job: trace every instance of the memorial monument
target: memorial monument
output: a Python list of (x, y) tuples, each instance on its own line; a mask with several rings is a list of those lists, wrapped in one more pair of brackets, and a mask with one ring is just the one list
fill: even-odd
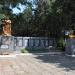
[(13, 38), (11, 34), (11, 20), (7, 18), (3, 18), (2, 20), (1, 18), (2, 25), (1, 23), (2, 27), (1, 25), (2, 29), (0, 36), (0, 54), (6, 54), (11, 53), (9, 52), (13, 50)]

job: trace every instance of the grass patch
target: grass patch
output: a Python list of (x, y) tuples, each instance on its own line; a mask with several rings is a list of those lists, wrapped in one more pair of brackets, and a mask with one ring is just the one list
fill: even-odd
[(28, 50), (24, 48), (24, 49), (19, 50), (22, 52), (20, 53), (28, 53)]

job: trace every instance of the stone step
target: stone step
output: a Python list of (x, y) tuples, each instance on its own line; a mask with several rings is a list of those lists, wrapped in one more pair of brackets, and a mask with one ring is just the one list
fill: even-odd
[(0, 55), (8, 55), (14, 52), (11, 50), (0, 50)]

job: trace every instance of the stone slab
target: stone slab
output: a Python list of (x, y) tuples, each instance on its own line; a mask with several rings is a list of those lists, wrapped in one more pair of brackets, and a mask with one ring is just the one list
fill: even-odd
[(1, 45), (1, 49), (8, 49), (10, 47), (7, 45)]

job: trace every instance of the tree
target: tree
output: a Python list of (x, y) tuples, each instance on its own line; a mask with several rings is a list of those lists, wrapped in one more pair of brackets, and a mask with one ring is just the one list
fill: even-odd
[[(58, 37), (62, 36), (61, 34), (63, 33), (61, 32), (67, 29), (75, 29), (75, 13), (74, 15), (75, 11), (75, 7), (74, 4), (75, 6), (75, 1), (71, 0), (62, 0), (64, 1), (60, 0), (33, 0), (33, 4), (31, 1), (25, 0), (3, 0), (1, 1), (0, 2), (0, 13), (2, 13), (6, 15), (7, 16), (9, 16), (12, 21), (13, 25), (12, 27), (14, 32), (13, 33), (17, 35), (21, 35), (24, 36), (22, 35), (27, 36), (25, 35), (30, 36), (47, 36), (45, 37), (49, 36)], [(13, 14), (12, 12), (12, 8), (16, 7), (16, 9), (17, 7), (20, 11), (19, 4), (25, 5), (26, 6), (23, 12), (18, 14), (18, 15)], [(10, 7), (11, 5), (11, 9)]]

